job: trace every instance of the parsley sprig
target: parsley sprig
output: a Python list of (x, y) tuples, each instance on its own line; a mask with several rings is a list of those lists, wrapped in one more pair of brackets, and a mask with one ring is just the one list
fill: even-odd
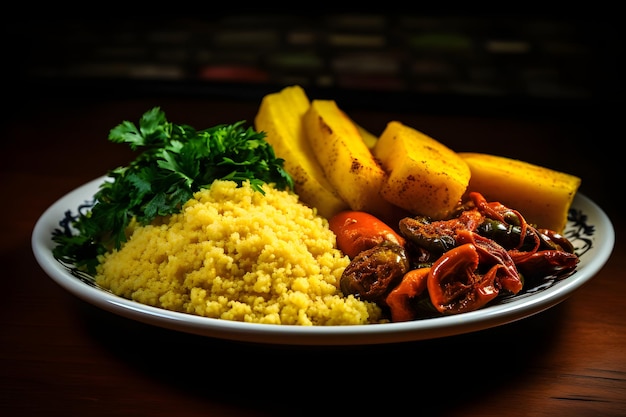
[(115, 143), (125, 143), (140, 154), (129, 165), (109, 171), (107, 180), (103, 182), (94, 196), (94, 205), (80, 207), (76, 216), (69, 210), (60, 224), (62, 228), (53, 230), (53, 240), (57, 245), (53, 250), (53, 255), (61, 261), (75, 265), (79, 269), (93, 273), (98, 263), (98, 256), (113, 248), (119, 248), (126, 239), (125, 231), (133, 217), (141, 224), (147, 224), (158, 217), (176, 213), (198, 190), (210, 186), (216, 179), (231, 180), (240, 185), (247, 180), (256, 191), (263, 193), (262, 184), (270, 184), (279, 189), (293, 189), (293, 179), (283, 168), (284, 160), (276, 157), (273, 148), (265, 139), (265, 133), (244, 127), (244, 120), (228, 125), (224, 124), (197, 131), (191, 126), (168, 122), (164, 113), (158, 106), (142, 114), (138, 126), (126, 120), (110, 130), (108, 139)]

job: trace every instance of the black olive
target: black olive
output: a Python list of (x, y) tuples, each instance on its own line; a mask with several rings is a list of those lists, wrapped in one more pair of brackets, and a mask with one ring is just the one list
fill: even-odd
[(431, 222), (429, 218), (421, 216), (412, 218), (407, 217), (400, 220), (399, 225), (399, 229), (401, 233), (407, 240), (420, 247), (432, 253), (441, 254), (455, 247), (456, 243), (451, 230), (447, 230), (443, 227), (437, 227), (440, 225), (445, 225), (445, 222)]

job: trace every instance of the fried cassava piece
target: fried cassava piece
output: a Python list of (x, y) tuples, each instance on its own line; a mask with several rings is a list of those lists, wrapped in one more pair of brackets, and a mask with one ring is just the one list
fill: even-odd
[(447, 218), (457, 207), (468, 185), (470, 178), (470, 171), (465, 161), (452, 150), (440, 142), (417, 130), (398, 121), (390, 121), (372, 150), (373, 154), (378, 158), (389, 175), (388, 179), (382, 186), (380, 193), (386, 200), (412, 213), (428, 216), (435, 219)]
[(534, 224), (538, 227), (552, 230), (561, 233), (565, 227), (569, 209), (581, 182), (579, 177), (540, 166), (523, 161), (495, 155), (480, 153), (460, 152), (459, 156), (467, 163), (471, 171), (471, 177), (468, 190), (480, 192), (488, 201), (497, 201), (520, 212), (528, 222)]
[(319, 214), (325, 217), (330, 217), (337, 212), (349, 207), (336, 191), (327, 178), (316, 158), (303, 128), (302, 119), (310, 106), (310, 102), (304, 90), (299, 86), (289, 86), (278, 92), (269, 94), (263, 98), (255, 119), (255, 129), (266, 133), (266, 140), (272, 145), (277, 156), (284, 159), (284, 166), (294, 179), (295, 190), (303, 202), (317, 208)]

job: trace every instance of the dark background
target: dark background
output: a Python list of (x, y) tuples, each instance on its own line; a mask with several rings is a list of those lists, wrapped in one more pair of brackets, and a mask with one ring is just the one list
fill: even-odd
[(593, 9), (577, 12), (477, 13), (429, 11), (418, 13), (368, 11), (321, 13), (243, 9), (237, 13), (159, 14), (147, 15), (136, 10), (110, 8), (84, 16), (60, 13), (18, 14), (4, 20), (4, 83), (10, 99), (19, 102), (33, 96), (94, 97), (110, 96), (114, 98), (153, 95), (221, 96), (252, 101), (285, 85), (300, 84), (314, 97), (332, 97), (345, 107), (449, 113), (539, 112), (554, 111), (569, 113), (611, 107), (623, 103), (623, 82), (620, 67), (623, 56), (622, 25), (610, 10), (594, 14)]

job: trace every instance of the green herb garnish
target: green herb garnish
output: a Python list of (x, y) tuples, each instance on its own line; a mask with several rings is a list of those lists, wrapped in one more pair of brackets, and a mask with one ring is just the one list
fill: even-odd
[(93, 273), (98, 263), (98, 256), (113, 248), (119, 248), (126, 239), (125, 230), (133, 218), (145, 226), (159, 216), (166, 216), (177, 212), (199, 189), (208, 187), (217, 179), (234, 181), (240, 185), (248, 180), (255, 190), (263, 193), (262, 184), (270, 184), (279, 189), (293, 189), (293, 179), (283, 168), (284, 160), (276, 157), (273, 148), (265, 139), (265, 133), (244, 127), (244, 120), (228, 125), (219, 125), (203, 130), (195, 130), (192, 126), (169, 123), (164, 113), (158, 106), (142, 115), (138, 126), (128, 121), (124, 121), (110, 131), (108, 139), (116, 143), (127, 143), (132, 149), (142, 151), (129, 165), (109, 171), (109, 179), (102, 184), (94, 197), (94, 204), (80, 207), (77, 216), (68, 211), (60, 224), (63, 228), (53, 230), (53, 241), (58, 244), (53, 250), (53, 255), (61, 261), (72, 264), (82, 270)]

